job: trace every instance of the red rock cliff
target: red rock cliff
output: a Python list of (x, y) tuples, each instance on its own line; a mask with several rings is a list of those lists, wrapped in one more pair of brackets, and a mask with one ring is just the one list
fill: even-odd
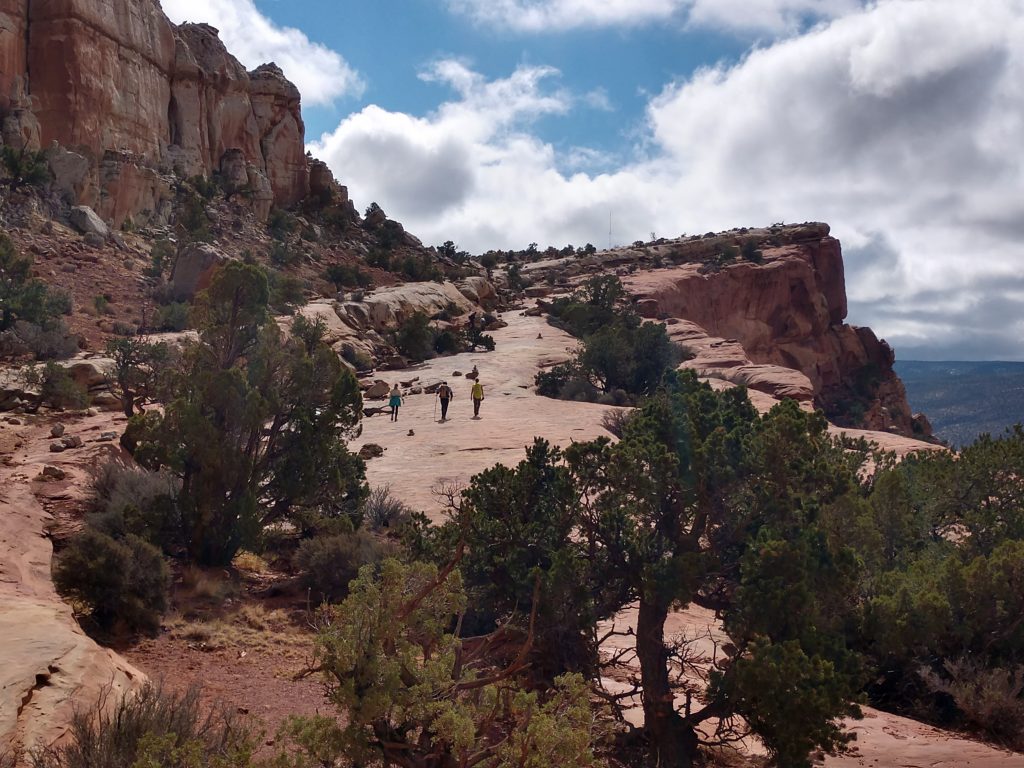
[(208, 175), (221, 170), (226, 155), (237, 165), (240, 154), (252, 188), (267, 187), (278, 206), (294, 205), (309, 192), (299, 93), (276, 66), (264, 65), (250, 74), (222, 45), (214, 28), (200, 24), (172, 25), (155, 0), (0, 0), (0, 118), (4, 118), (4, 141), (48, 149), (54, 142), (88, 161), (87, 180), (79, 160), (56, 162), (57, 185), (78, 203), (90, 205), (118, 226), (126, 217), (159, 218), (172, 183), (171, 172)]
[(840, 241), (828, 235), (828, 225), (812, 225), (786, 231), (774, 239), (781, 244), (762, 243), (760, 263), (739, 258), (722, 267), (708, 269), (698, 242), (682, 244), (674, 256), (680, 260), (691, 261), (686, 249), (694, 250), (695, 260), (670, 269), (640, 273), (625, 280), (647, 317), (678, 318), (697, 324), (711, 336), (738, 341), (750, 362), (799, 371), (811, 381), (815, 401), (835, 423), (920, 436), (922, 427), (915, 426), (902, 383), (892, 369), (894, 358), (891, 348), (868, 328), (846, 325), (847, 303)]

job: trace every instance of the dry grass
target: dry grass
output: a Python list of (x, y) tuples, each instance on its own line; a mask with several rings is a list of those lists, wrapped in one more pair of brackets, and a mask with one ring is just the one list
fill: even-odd
[(263, 652), (273, 651), (285, 657), (298, 659), (307, 656), (311, 648), (312, 635), (310, 630), (294, 620), (293, 615), (284, 610), (274, 609), (269, 610), (258, 604), (250, 603), (240, 606), (232, 612), (221, 617), (208, 619), (187, 618), (180, 615), (169, 618), (165, 623), (171, 638), (186, 641), (202, 650), (211, 652), (234, 650), (240, 652), (258, 651)]
[(233, 567), (243, 574), (260, 575), (270, 572), (270, 567), (266, 560), (259, 556), (253, 553), (245, 551), (240, 551), (235, 557), (232, 562)]

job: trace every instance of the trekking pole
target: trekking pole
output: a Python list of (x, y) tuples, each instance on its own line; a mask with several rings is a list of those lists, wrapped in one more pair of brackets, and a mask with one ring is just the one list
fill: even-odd
[(434, 419), (436, 422), (437, 408), (437, 403), (438, 399), (435, 393), (434, 405), (434, 409), (433, 416), (434, 414)]

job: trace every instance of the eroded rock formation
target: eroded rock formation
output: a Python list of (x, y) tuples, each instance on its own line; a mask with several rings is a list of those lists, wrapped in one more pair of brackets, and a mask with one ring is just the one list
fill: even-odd
[(720, 267), (708, 269), (707, 262), (681, 264), (672, 268), (640, 273), (624, 280), (647, 317), (686, 319), (699, 328), (693, 335), (694, 367), (721, 378), (778, 395), (814, 400), (836, 424), (893, 431), (906, 435), (925, 435), (923, 425), (914, 422), (902, 383), (893, 371), (894, 351), (869, 328), (846, 325), (847, 303), (840, 241), (830, 236), (828, 225), (820, 224), (789, 231), (776, 245), (764, 243), (757, 261), (740, 258)]
[(249, 73), (225, 48), (214, 28), (204, 24), (173, 25), (153, 0), (0, 0), (0, 108), (5, 142), (44, 148), (59, 145), (50, 155), (66, 161), (61, 152), (74, 152), (87, 160), (87, 170), (67, 182), (65, 166), (55, 170), (59, 187), (74, 203), (91, 206), (105, 219), (118, 227), (128, 218), (158, 222), (167, 217), (174, 172), (185, 177), (219, 172), (226, 154), (241, 152), (257, 215), (266, 216), (270, 202), (287, 208), (308, 195), (309, 181), (299, 94), (277, 66), (268, 63)]

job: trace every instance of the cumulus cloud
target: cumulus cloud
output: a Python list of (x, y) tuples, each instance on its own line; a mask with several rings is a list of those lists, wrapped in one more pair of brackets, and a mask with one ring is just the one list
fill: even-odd
[(299, 89), (306, 104), (329, 104), (339, 97), (361, 94), (365, 87), (363, 80), (340, 54), (321, 44), (313, 42), (300, 30), (278, 26), (259, 11), (251, 0), (161, 0), (165, 13), (174, 23), (193, 22), (206, 22), (217, 28), (228, 50), (250, 69), (271, 61), (276, 62)]
[(587, 167), (585, 147), (560, 152), (530, 131), (535, 119), (579, 107), (580, 99), (559, 91), (553, 70), (523, 67), (507, 78), (489, 81), (459, 62), (443, 62), (424, 75), (452, 88), (454, 96), (431, 114), (417, 118), (368, 107), (312, 146), (364, 204), (373, 199), (431, 244), (451, 238), (470, 250), (525, 246), (528, 242), (606, 245), (610, 217), (614, 241), (765, 224), (780, 221), (827, 220), (844, 243), (853, 322), (872, 326), (897, 347), (921, 356), (967, 355), (1024, 358), (1024, 286), (1024, 254), (1018, 245), (1024, 232), (1024, 161), (1018, 149), (1024, 130), (1024, 9), (1018, 1), (889, 0), (751, 52), (737, 64), (706, 69), (668, 86), (648, 103), (646, 128), (633, 157), (601, 173)]
[(671, 21), (743, 31), (789, 32), (810, 21), (833, 18), (850, 12), (861, 6), (860, 0), (448, 0), (449, 9), (483, 24), (527, 32), (549, 32), (580, 28), (607, 27), (642, 27), (653, 23)]

